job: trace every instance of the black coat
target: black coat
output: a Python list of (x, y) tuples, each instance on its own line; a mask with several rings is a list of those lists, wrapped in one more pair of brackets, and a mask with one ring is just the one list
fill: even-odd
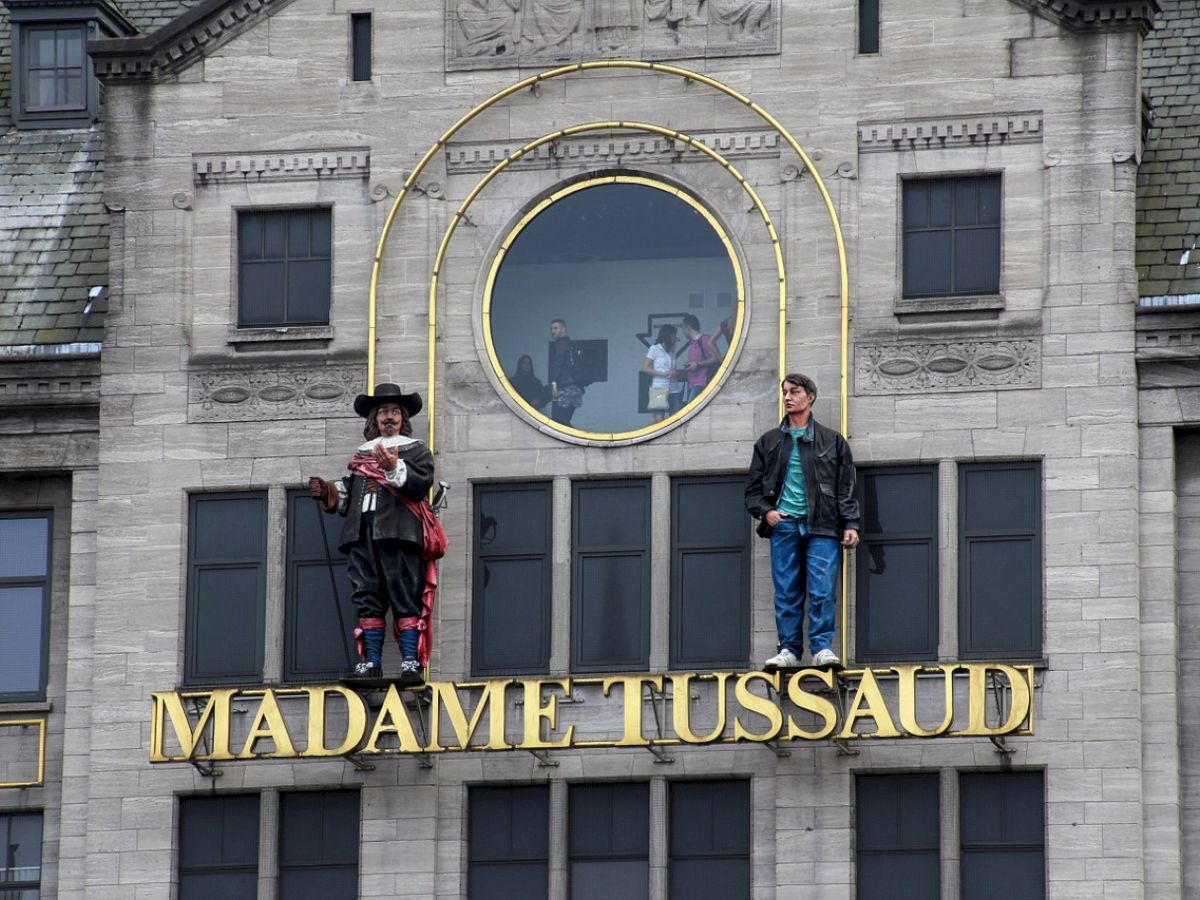
[[(800, 441), (800, 458), (803, 471), (808, 512), (807, 526), (811, 534), (841, 539), (846, 529), (860, 530), (860, 515), (856, 489), (856, 473), (850, 449), (842, 435), (812, 420), (813, 441)], [(785, 418), (778, 427), (762, 435), (756, 443), (745, 494), (746, 508), (755, 519), (762, 520), (765, 514), (776, 507), (786, 477), (793, 441)], [(765, 538), (771, 529), (761, 520), (757, 532)]]
[[(339, 542), (339, 549), (344, 552), (364, 539), (405, 541), (419, 546), (423, 544), (422, 524), (388, 488), (357, 475), (347, 475), (343, 480), (348, 495), (345, 510), (346, 521)], [(422, 442), (414, 441), (398, 451), (400, 460), (407, 466), (407, 475), (404, 485), (399, 489), (401, 494), (415, 501), (425, 498), (434, 482), (434, 463), (432, 455)], [(363, 493), (368, 484), (376, 484), (376, 503), (371, 532), (368, 536), (363, 533), (362, 510)]]

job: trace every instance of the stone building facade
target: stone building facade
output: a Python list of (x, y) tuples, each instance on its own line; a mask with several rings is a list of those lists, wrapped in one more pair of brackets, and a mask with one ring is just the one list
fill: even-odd
[[(202, 0), (198, 3), (6, 0), (0, 80), (7, 81), (0, 272), (0, 537), (0, 592), (13, 665), (0, 674), (0, 822), (14, 853), (0, 871), (35, 897), (307, 897), (696, 896), (698, 885), (749, 898), (927, 897), (1184, 898), (1198, 889), (1192, 567), (1198, 472), (1194, 429), (1195, 167), (1195, 2), (782, 3), (777, 0), (413, 0)], [(425, 396), (415, 425), (449, 487), (432, 666), (436, 706), (377, 690), (339, 693), (353, 619), (332, 539), (301, 487), (311, 473), (333, 478), (362, 439), (354, 395), (385, 381)], [(846, 433), (859, 468), (865, 542), (845, 566), (837, 678), (809, 669), (807, 694), (758, 671), (776, 648), (769, 557), (740, 504), (754, 439), (779, 423), (778, 378), (797, 370), (818, 382), (817, 419)], [(688, 315), (715, 341), (719, 358), (680, 409), (653, 410), (642, 358)], [(551, 383), (549, 325), (567, 323), (585, 390), (569, 423), (544, 396), (519, 389), (518, 359)], [(97, 99), (75, 84), (74, 27), (84, 28)], [(473, 741), (454, 721), (454, 696), (470, 715), (493, 699)], [(368, 731), (342, 753), (320, 753), (354, 729), (357, 696)], [(324, 728), (310, 733), (317, 685), (334, 699)], [(503, 707), (507, 728), (483, 738)]]

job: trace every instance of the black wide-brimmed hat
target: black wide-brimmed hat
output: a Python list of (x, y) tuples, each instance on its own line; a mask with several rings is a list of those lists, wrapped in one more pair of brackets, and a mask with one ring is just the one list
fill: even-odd
[(415, 392), (405, 394), (399, 386), (393, 383), (383, 383), (376, 386), (374, 394), (360, 394), (354, 399), (353, 407), (356, 413), (364, 418), (368, 418), (376, 407), (385, 403), (394, 403), (400, 406), (404, 412), (406, 418), (410, 419), (419, 413), (423, 407), (423, 401), (419, 393)]

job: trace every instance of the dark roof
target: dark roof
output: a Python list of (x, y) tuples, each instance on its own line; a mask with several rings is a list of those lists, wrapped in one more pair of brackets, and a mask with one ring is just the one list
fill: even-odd
[[(12, 126), (10, 112), (11, 84), (11, 42), (8, 10), (0, 3), (0, 347), (92, 343), (101, 341), (108, 292), (96, 290), (108, 284), (108, 217), (102, 203), (104, 149), (102, 124), (88, 128), (19, 130)], [(116, 0), (120, 11), (142, 32), (154, 31), (200, 0)]]
[(1164, 0), (1156, 29), (1145, 39), (1143, 58), (1143, 90), (1148, 97), (1152, 117), (1138, 178), (1137, 261), (1140, 297), (1200, 296), (1200, 250), (1191, 251), (1186, 265), (1179, 265), (1184, 252), (1200, 241), (1200, 0)]

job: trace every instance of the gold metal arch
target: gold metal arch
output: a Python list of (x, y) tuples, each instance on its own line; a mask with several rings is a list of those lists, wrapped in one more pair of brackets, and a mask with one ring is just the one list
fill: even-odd
[[(648, 71), (674, 76), (709, 87), (744, 105), (777, 131), (802, 162), (817, 188), (830, 218), (838, 253), (841, 309), (840, 390), (840, 429), (844, 433), (847, 427), (848, 387), (848, 319), (849, 299), (847, 258), (839, 220), (831, 198), (818, 171), (795, 137), (773, 116), (758, 104), (736, 90), (706, 75), (676, 66), (636, 60), (594, 60), (554, 68), (526, 78), (499, 91), (476, 106), (447, 129), (427, 151), (405, 180), (386, 218), (373, 261), (369, 290), (368, 357), (368, 390), (374, 385), (378, 283), (383, 256), (393, 223), (404, 201), (424, 170), (441, 149), (465, 126), (486, 110), (510, 96), (545, 81), (572, 74), (598, 69), (628, 69)], [(780, 310), (780, 376), (786, 371), (786, 310)]]
[[(596, 122), (567, 127), (540, 137), (515, 150), (490, 170), (463, 200), (445, 233), (435, 258), (428, 299), (429, 341), (429, 366), (427, 387), (433, 408), (436, 386), (434, 361), (438, 288), (441, 268), (452, 237), (471, 204), (493, 179), (525, 155), (550, 142), (581, 133), (605, 130), (631, 130), (661, 135), (696, 148), (721, 165), (747, 193), (763, 221), (772, 244), (778, 277), (778, 304), (781, 323), (786, 314), (786, 274), (779, 235), (760, 196), (735, 166), (719, 153), (687, 134), (650, 123), (632, 122)], [(731, 345), (722, 363), (698, 399), (703, 400), (716, 389), (730, 366), (742, 337), (745, 293), (743, 272), (724, 229), (711, 213), (685, 191), (671, 187), (669, 191), (691, 205), (709, 222), (729, 251), (738, 285), (737, 321), (731, 337)], [(662, 422), (633, 431), (610, 435), (586, 432), (556, 423), (531, 407), (509, 388), (506, 376), (495, 355), (490, 329), (485, 321), (485, 346), (494, 371), (512, 399), (530, 416), (557, 432), (587, 439), (614, 440), (633, 440), (658, 431), (682, 417), (682, 410)], [(538, 213), (561, 196), (596, 182), (574, 183), (550, 195), (528, 212), (511, 232), (489, 270), (484, 316), (488, 315), (487, 304), (499, 264), (516, 234)], [(658, 188), (667, 188), (666, 184), (648, 179), (623, 176), (605, 176), (601, 181), (637, 181)], [(433, 449), (435, 422), (431, 415), (428, 424), (430, 449)], [(779, 339), (783, 347), (783, 330)]]

